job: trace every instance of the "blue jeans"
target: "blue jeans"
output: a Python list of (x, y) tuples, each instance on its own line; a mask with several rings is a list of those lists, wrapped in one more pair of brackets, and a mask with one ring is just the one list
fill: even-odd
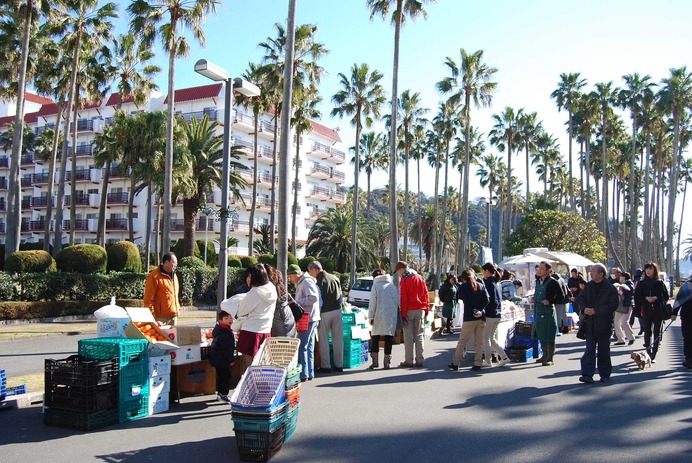
[(586, 340), (586, 348), (581, 360), (581, 373), (585, 376), (593, 377), (596, 369), (596, 364), (598, 363), (599, 376), (602, 378), (608, 378), (611, 376), (612, 366), (610, 355), (610, 335), (598, 337), (588, 334)]
[(301, 375), (301, 379), (314, 378), (314, 351), (316, 327), (319, 321), (310, 322), (306, 331), (298, 333), (298, 337), (301, 343), (299, 349), (298, 361), (302, 368)]

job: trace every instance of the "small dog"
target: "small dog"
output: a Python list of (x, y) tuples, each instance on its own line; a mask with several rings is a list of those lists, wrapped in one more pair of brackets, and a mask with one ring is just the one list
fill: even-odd
[(636, 351), (631, 353), (631, 357), (635, 362), (640, 370), (642, 370), (647, 366), (651, 367), (652, 365), (651, 359), (649, 355), (645, 349), (641, 351)]

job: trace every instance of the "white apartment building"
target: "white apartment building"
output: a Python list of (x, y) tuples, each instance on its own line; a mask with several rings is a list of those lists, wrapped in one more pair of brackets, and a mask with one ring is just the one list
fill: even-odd
[[(95, 243), (103, 170), (95, 167), (92, 142), (103, 126), (111, 124), (118, 100), (118, 94), (111, 94), (106, 100), (79, 109), (77, 124), (77, 146), (69, 148), (63, 211), (63, 245), (68, 243), (70, 223), (75, 222), (75, 243)], [(346, 155), (338, 132), (312, 120), (312, 131), (301, 136), (299, 168), (298, 196), (297, 245), (305, 243), (310, 229), (319, 214), (345, 203), (345, 193), (339, 188), (345, 182)], [(232, 114), (232, 144), (243, 146), (240, 162), (250, 169), (240, 173), (250, 186), (241, 192), (245, 204), (234, 198), (229, 203), (238, 216), (229, 220), (229, 237), (238, 238), (238, 246), (230, 249), (230, 254), (248, 255), (249, 218), (252, 201), (254, 120), (251, 110), (236, 105)], [(22, 156), (21, 167), (22, 212), (21, 243), (42, 242), (46, 225), (54, 228), (54, 222), (46, 224), (48, 164), (32, 154)], [(257, 196), (254, 225), (270, 224), (272, 159), (274, 140), (274, 122), (272, 113), (260, 115), (258, 141)], [(219, 133), (223, 133), (224, 95), (223, 83), (175, 90), (175, 112), (189, 121), (192, 116), (200, 119), (205, 115), (219, 122)], [(129, 172), (124, 172), (116, 165), (111, 167), (107, 197), (106, 242), (113, 243), (128, 238), (128, 202), (131, 191)], [(53, 101), (27, 92), (24, 121), (37, 133), (56, 125), (57, 106)], [(0, 148), (0, 243), (5, 241), (7, 197), (10, 150)], [(145, 242), (147, 194), (146, 189), (134, 197), (133, 230), (136, 244)], [(220, 222), (214, 216), (199, 212), (196, 225), (196, 240), (207, 239), (218, 248)], [(151, 99), (145, 108), (137, 108), (130, 98), (123, 101), (122, 110), (132, 113), (142, 110), (166, 109), (166, 97), (158, 94)], [(171, 240), (176, 240), (183, 237), (183, 208), (180, 200), (174, 206), (171, 219)], [(7, 130), (7, 125), (14, 120), (15, 102), (0, 102), (0, 131)], [(75, 217), (70, 217), (70, 189), (73, 178), (71, 170), (71, 155), (76, 156), (77, 168), (74, 177), (77, 191)], [(219, 209), (221, 205), (221, 190), (217, 189), (207, 198), (208, 206)], [(52, 203), (56, 202), (59, 165), (56, 165), (56, 181)], [(294, 167), (288, 166), (294, 179)], [(295, 144), (290, 151), (295, 153)], [(287, 167), (279, 165), (277, 170)]]

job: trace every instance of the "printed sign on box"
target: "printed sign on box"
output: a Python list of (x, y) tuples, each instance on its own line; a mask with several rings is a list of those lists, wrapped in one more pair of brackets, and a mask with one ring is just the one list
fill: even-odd
[(197, 362), (201, 361), (201, 349), (198, 343), (194, 345), (185, 345), (179, 346), (179, 348), (171, 353), (171, 365), (180, 365)]
[(171, 372), (171, 357), (172, 356), (168, 355), (155, 356), (157, 357), (151, 356), (149, 358), (149, 373), (151, 377), (162, 375), (169, 375)]

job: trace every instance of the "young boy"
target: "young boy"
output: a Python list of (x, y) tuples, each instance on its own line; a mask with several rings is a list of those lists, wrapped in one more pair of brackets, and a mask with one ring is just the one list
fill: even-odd
[(216, 387), (219, 400), (226, 402), (230, 402), (228, 395), (230, 386), (231, 376), (231, 368), (234, 359), (235, 341), (234, 335), (231, 329), (232, 317), (226, 312), (222, 310), (218, 315), (218, 322), (212, 331), (213, 340), (210, 347), (209, 358), (211, 365), (215, 367), (216, 371)]

